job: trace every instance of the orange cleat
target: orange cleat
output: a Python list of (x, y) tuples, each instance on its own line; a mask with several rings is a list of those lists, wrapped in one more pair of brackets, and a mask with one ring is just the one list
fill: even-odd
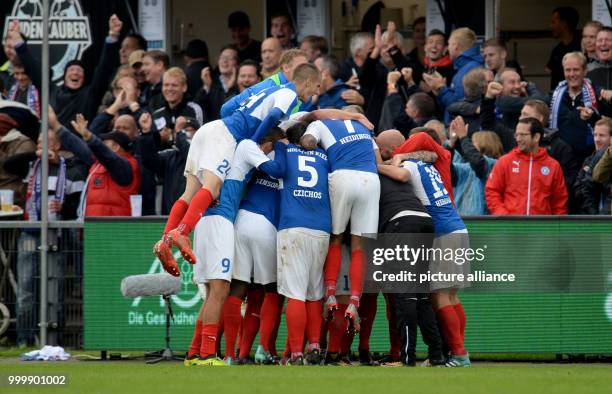
[(179, 229), (175, 229), (170, 231), (167, 235), (168, 240), (172, 246), (176, 246), (179, 250), (182, 256), (185, 260), (191, 264), (196, 264), (196, 258), (194, 253), (192, 249), (191, 243), (189, 237), (180, 233)]
[(180, 271), (177, 263), (173, 255), (170, 242), (168, 238), (165, 235), (161, 240), (156, 243), (153, 250), (154, 253), (161, 262), (162, 266), (166, 272), (176, 277), (180, 277)]

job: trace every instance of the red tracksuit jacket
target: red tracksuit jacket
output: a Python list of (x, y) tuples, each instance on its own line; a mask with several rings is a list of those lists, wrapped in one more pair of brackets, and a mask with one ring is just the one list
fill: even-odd
[(547, 154), (545, 149), (540, 147), (536, 153), (530, 154), (522, 153), (519, 148), (515, 148), (507, 154), (501, 157), (494, 166), (485, 187), (485, 195), (488, 208), (492, 215), (562, 215), (567, 214), (567, 206), (568, 196), (562, 169), (558, 162)]

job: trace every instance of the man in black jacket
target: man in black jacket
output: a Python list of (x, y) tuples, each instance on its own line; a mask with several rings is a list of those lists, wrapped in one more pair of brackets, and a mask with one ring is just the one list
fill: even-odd
[[(94, 119), (98, 107), (108, 85), (109, 76), (113, 74), (119, 62), (119, 50), (120, 46), (119, 37), (122, 27), (122, 23), (116, 15), (112, 15), (109, 20), (109, 33), (106, 39), (98, 65), (95, 70), (91, 85), (85, 85), (85, 71), (81, 61), (76, 59), (68, 62), (65, 68), (63, 86), (51, 86), (50, 104), (56, 112), (59, 122), (68, 126), (78, 113), (82, 114), (88, 119)], [(19, 23), (15, 21), (11, 24), (8, 34), (14, 42), (16, 51), (34, 85), (40, 90), (42, 86), (41, 65), (31, 54), (26, 42), (20, 32)]]

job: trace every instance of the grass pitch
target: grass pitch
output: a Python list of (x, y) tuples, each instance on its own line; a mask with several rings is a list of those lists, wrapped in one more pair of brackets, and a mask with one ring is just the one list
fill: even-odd
[[(363, 367), (306, 367), (254, 366), (211, 367), (185, 367), (179, 362), (170, 362), (146, 366), (143, 361), (78, 361), (47, 363), (41, 362), (24, 362), (5, 358), (0, 360), (0, 375), (4, 381), (0, 385), (0, 393), (110, 393), (114, 394), (191, 393), (238, 393), (242, 394), (261, 393), (286, 393), (290, 394), (307, 393), (369, 393), (373, 394), (408, 393), (441, 393), (446, 392), (454, 394), (501, 393), (572, 393), (610, 393), (612, 378), (612, 364), (475, 363), (472, 368), (454, 369), (449, 368)], [(37, 387), (33, 386), (8, 388), (6, 382), (7, 374), (68, 374), (67, 387)]]

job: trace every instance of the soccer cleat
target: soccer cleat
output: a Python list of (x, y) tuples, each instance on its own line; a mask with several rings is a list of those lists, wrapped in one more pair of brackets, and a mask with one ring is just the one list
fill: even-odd
[(237, 362), (231, 357), (226, 357), (222, 360), (224, 361), (226, 365), (230, 366), (235, 364)]
[(340, 364), (340, 355), (337, 353), (328, 353), (330, 352), (326, 353), (324, 361), (324, 365), (339, 366)]
[(324, 309), (324, 319), (328, 322), (332, 321), (334, 316), (334, 312), (338, 309), (338, 304), (336, 299), (334, 295), (329, 295), (331, 296), (328, 296), (325, 302)]
[(342, 366), (353, 366), (353, 364), (350, 358), (350, 356), (347, 352), (347, 354), (341, 355), (340, 358), (339, 365)]
[(238, 358), (235, 362), (234, 364), (237, 365), (250, 365), (254, 364), (254, 361), (249, 357), (244, 357), (242, 358)]
[(347, 320), (347, 328), (346, 330), (349, 334), (354, 335), (358, 333), (360, 329), (360, 326), (358, 312), (356, 306), (353, 304), (349, 304), (345, 312), (344, 316)]
[(277, 364), (278, 363), (274, 356), (271, 355), (270, 352), (266, 352), (263, 347), (259, 345), (256, 351), (255, 356), (255, 362), (256, 364), (265, 365)]
[(173, 255), (170, 241), (165, 235), (162, 239), (157, 242), (154, 246), (153, 252), (160, 261), (165, 271), (170, 274), (176, 277), (180, 277), (180, 270), (176, 261)]
[(424, 362), (420, 365), (423, 367), (438, 367), (445, 366), (446, 364), (446, 359), (442, 357), (443, 358), (429, 358), (423, 361)]
[(471, 365), (470, 358), (469, 360), (469, 355), (465, 354), (467, 355), (462, 356), (452, 355), (446, 363), (446, 367), (470, 367)]
[(301, 366), (305, 365), (304, 358), (302, 354), (299, 354), (294, 356), (292, 355), (290, 359), (287, 360), (285, 365), (288, 366)]
[(188, 236), (181, 234), (178, 228), (170, 231), (167, 235), (167, 237), (171, 245), (176, 246), (179, 250), (182, 256), (185, 260), (191, 264), (196, 264), (196, 258), (193, 252), (192, 248), (191, 243)]
[(200, 359), (200, 358), (194, 362), (194, 365), (201, 366), (230, 366), (224, 360), (216, 356), (212, 355), (212, 356), (207, 357), (204, 359)]
[(186, 356), (186, 358), (184, 360), (184, 366), (190, 367), (191, 366), (197, 365), (197, 360), (201, 360), (200, 359), (199, 355), (196, 354), (191, 356)]
[(359, 351), (359, 359), (360, 365), (365, 366), (379, 366), (380, 364), (372, 358), (371, 354), (370, 354), (369, 350), (364, 349)]
[(305, 357), (306, 365), (320, 365), (321, 363), (321, 359), (320, 350), (316, 348), (311, 351), (308, 352)]

